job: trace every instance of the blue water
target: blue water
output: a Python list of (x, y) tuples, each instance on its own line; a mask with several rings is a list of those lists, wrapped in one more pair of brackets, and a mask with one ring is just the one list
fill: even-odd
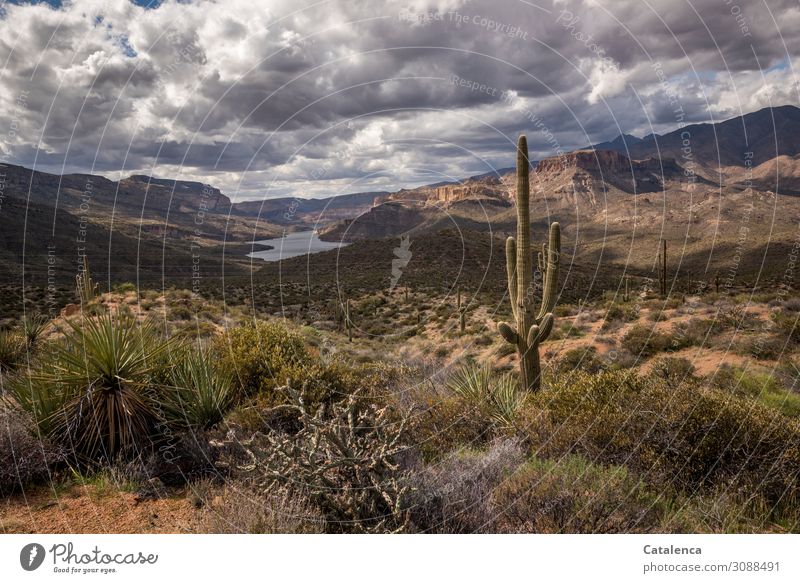
[(257, 242), (272, 246), (272, 249), (250, 252), (247, 257), (261, 259), (268, 262), (280, 261), (293, 257), (339, 248), (346, 245), (346, 243), (320, 241), (315, 231), (302, 231), (288, 234), (282, 238), (261, 240)]

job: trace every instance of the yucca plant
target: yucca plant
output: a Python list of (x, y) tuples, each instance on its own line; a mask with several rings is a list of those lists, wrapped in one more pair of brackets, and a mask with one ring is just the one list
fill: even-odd
[(484, 403), (489, 392), (492, 379), (492, 373), (490, 368), (485, 365), (479, 365), (473, 362), (469, 362), (457, 370), (450, 379), (448, 385), (451, 390), (469, 402), (476, 405)]
[(10, 392), (19, 405), (31, 412), (42, 430), (72, 450), (80, 460), (112, 459), (117, 456), (132, 453), (149, 443), (157, 426), (162, 422), (152, 380), (170, 343), (160, 338), (153, 322), (139, 323), (132, 317), (109, 314), (94, 319), (84, 318), (76, 322), (68, 322), (70, 327), (61, 343), (54, 344), (52, 352), (43, 359), (42, 363), (10, 384)]
[(170, 420), (178, 425), (190, 428), (208, 428), (220, 422), (225, 414), (235, 402), (236, 393), (234, 389), (232, 373), (215, 364), (210, 351), (201, 347), (194, 348), (184, 347), (175, 352), (176, 361), (170, 370), (169, 380), (170, 384), (162, 389), (162, 401), (166, 415)]
[(488, 396), (488, 400), (490, 405), (490, 413), (494, 419), (504, 424), (512, 424), (517, 412), (524, 403), (527, 397), (527, 392), (520, 390), (518, 378), (515, 374), (506, 373), (496, 378), (490, 386), (490, 392)]
[(15, 330), (2, 330), (0, 333), (0, 372), (7, 372), (16, 368), (22, 360), (26, 350), (25, 340), (22, 334)]
[(526, 392), (520, 389), (518, 379), (512, 374), (495, 375), (488, 365), (481, 365), (471, 362), (462, 367), (454, 373), (449, 382), (449, 388), (469, 403), (481, 409), (494, 419), (503, 424), (512, 424), (515, 415), (526, 399)]
[(41, 336), (50, 324), (50, 319), (43, 314), (37, 313), (33, 314), (27, 314), (21, 321), (21, 327), (28, 346), (31, 347), (35, 345), (41, 337)]

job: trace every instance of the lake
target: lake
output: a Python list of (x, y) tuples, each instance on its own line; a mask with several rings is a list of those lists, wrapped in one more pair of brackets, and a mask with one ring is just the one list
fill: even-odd
[(286, 234), (286, 237), (256, 241), (259, 243), (272, 246), (273, 249), (262, 250), (249, 253), (248, 257), (260, 259), (269, 262), (285, 260), (289, 258), (338, 248), (346, 245), (348, 243), (328, 242), (320, 240), (315, 231), (303, 231)]

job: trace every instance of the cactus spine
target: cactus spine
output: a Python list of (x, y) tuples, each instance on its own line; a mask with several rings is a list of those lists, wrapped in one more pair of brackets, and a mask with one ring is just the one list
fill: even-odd
[(83, 267), (81, 272), (76, 275), (76, 288), (81, 304), (85, 306), (93, 299), (99, 296), (99, 284), (93, 281), (89, 268), (87, 256), (83, 254)]
[(623, 302), (627, 303), (630, 299), (629, 292), (629, 284), (630, 276), (625, 274), (624, 279), (624, 289)]
[(560, 257), (560, 227), (557, 222), (551, 223), (549, 231), (549, 243), (544, 245), (539, 257), (539, 266), (544, 274), (542, 301), (538, 314), (534, 316), (534, 290), (530, 236), (529, 187), (529, 173), (530, 167), (526, 137), (522, 134), (518, 140), (517, 155), (517, 237), (508, 237), (506, 244), (506, 254), (508, 290), (515, 322), (514, 327), (505, 322), (498, 323), (498, 331), (505, 340), (516, 345), (520, 360), (520, 383), (523, 388), (537, 392), (541, 386), (541, 368), (539, 354), (539, 345), (548, 338), (552, 330), (554, 318), (552, 312), (555, 305)]

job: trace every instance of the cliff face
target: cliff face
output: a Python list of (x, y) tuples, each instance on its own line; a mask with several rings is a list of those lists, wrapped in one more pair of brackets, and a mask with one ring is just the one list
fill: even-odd
[(699, 179), (693, 176), (670, 158), (638, 160), (631, 160), (619, 152), (608, 150), (581, 150), (540, 161), (532, 175), (531, 182), (534, 189), (547, 197), (554, 197), (570, 204), (585, 202), (593, 206), (600, 200), (616, 191), (627, 194), (638, 194), (658, 192), (668, 188), (679, 188)]
[(467, 201), (477, 201), (489, 203), (506, 205), (510, 203), (512, 197), (504, 175), (500, 177), (490, 175), (470, 178), (458, 183), (453, 183), (425, 186), (410, 190), (406, 189), (397, 192), (390, 195), (388, 200), (407, 202), (411, 201), (418, 202), (431, 206), (447, 206)]
[(413, 204), (394, 202), (388, 202), (377, 205), (357, 218), (338, 222), (325, 227), (319, 231), (320, 239), (327, 241), (351, 241), (367, 239), (377, 239), (401, 234), (418, 225), (425, 219), (422, 210)]

